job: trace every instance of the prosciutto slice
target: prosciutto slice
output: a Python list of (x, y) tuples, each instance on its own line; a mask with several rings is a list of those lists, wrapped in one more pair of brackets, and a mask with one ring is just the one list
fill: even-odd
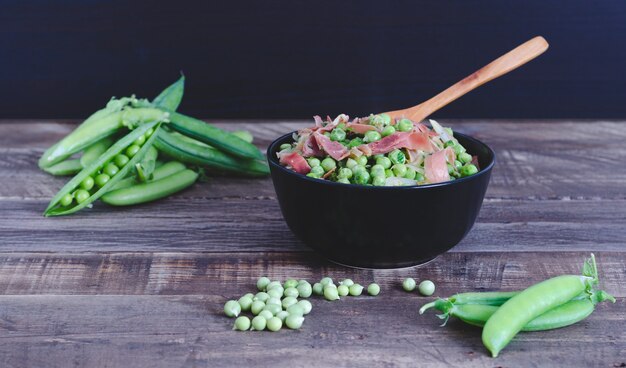
[(447, 163), (454, 163), (455, 156), (454, 152), (450, 147), (434, 153), (426, 157), (424, 161), (424, 168), (426, 181), (430, 183), (437, 183), (449, 181), (450, 177), (448, 172)]
[(305, 157), (319, 157), (323, 156), (323, 152), (320, 150), (316, 140), (313, 135), (309, 135), (304, 142), (302, 146), (302, 155)]
[(427, 152), (433, 152), (434, 149), (428, 137), (428, 133), (416, 132), (397, 132), (378, 141), (370, 143), (367, 145), (372, 155), (387, 153), (395, 149), (404, 148), (412, 150), (419, 150)]
[(301, 174), (308, 174), (311, 169), (308, 163), (301, 155), (296, 152), (289, 153), (279, 154), (279, 161), (282, 165), (291, 167), (295, 171)]
[(332, 141), (327, 137), (317, 131), (313, 135), (316, 141), (319, 148), (320, 148), (334, 159), (338, 161), (348, 157), (350, 151), (344, 146), (338, 142)]
[(377, 128), (371, 125), (358, 123), (354, 122), (352, 122), (347, 124), (347, 128), (351, 129), (354, 132), (358, 134), (364, 134), (368, 131), (375, 130)]

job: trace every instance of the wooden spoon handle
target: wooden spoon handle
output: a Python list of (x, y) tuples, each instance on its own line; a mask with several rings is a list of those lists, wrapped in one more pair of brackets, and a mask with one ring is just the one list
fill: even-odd
[(430, 99), (418, 105), (406, 109), (387, 112), (392, 118), (400, 118), (405, 117), (415, 121), (421, 121), (431, 114), (467, 93), (480, 86), (517, 68), (542, 54), (549, 46), (546, 40), (542, 36), (537, 36), (503, 55)]

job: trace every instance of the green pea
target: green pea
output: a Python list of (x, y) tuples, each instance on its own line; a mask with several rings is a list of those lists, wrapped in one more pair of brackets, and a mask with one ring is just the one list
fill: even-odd
[(370, 130), (365, 133), (363, 141), (367, 143), (369, 143), (377, 141), (381, 139), (381, 135), (378, 131), (374, 130)]
[(74, 198), (70, 192), (62, 197), (59, 203), (63, 206), (66, 207), (72, 204)]
[(370, 168), (370, 172), (371, 176), (384, 175), (385, 168), (382, 165), (376, 164)]
[(385, 172), (385, 176), (388, 177), (395, 177), (395, 176), (392, 170), (390, 169), (386, 169)]
[(103, 173), (108, 175), (111, 177), (118, 173), (119, 172), (119, 168), (114, 163), (110, 163), (106, 165), (103, 170)]
[(377, 296), (380, 292), (380, 287), (378, 284), (374, 283), (373, 283), (369, 285), (367, 289), (368, 294), (372, 296)]
[(323, 176), (325, 172), (322, 166), (314, 166), (316, 167), (312, 167), (310, 173), (308, 174), (312, 174), (319, 178), (319, 177)]
[(414, 181), (415, 180), (419, 182), (423, 182), (425, 179), (424, 175), (418, 172), (417, 172), (415, 176), (415, 177)]
[(304, 310), (302, 306), (297, 303), (289, 306), (286, 310), (290, 315), (304, 315)]
[(297, 298), (299, 295), (299, 294), (298, 290), (294, 287), (289, 287), (285, 289), (283, 295), (286, 297), (293, 297)]
[(257, 281), (256, 285), (258, 290), (261, 291), (265, 291), (267, 287), (267, 285), (272, 281), (267, 277), (260, 277)]
[(281, 151), (291, 149), (291, 144), (285, 143), (286, 144), (282, 144), (279, 146), (279, 150)]
[(261, 301), (257, 300), (256, 300), (251, 304), (251, 308), (250, 309), (253, 315), (257, 315), (264, 309), (265, 305), (265, 303)]
[(282, 288), (282, 283), (279, 281), (272, 281), (266, 286), (266, 290), (269, 290), (278, 287)]
[(271, 318), (267, 320), (266, 325), (267, 329), (273, 332), (275, 332), (279, 331), (282, 327), (283, 321), (279, 318), (275, 317), (271, 317)]
[(325, 277), (320, 280), (320, 284), (324, 287), (328, 285), (332, 285), (333, 283), (333, 282), (332, 278), (328, 277)]
[(346, 137), (346, 132), (343, 130), (339, 128), (334, 128), (331, 133), (330, 138), (332, 141), (343, 141)]
[(272, 316), (276, 315), (278, 312), (282, 311), (282, 306), (279, 304), (266, 304), (266, 305), (261, 313), (264, 311), (270, 312)]
[(323, 295), (323, 290), (324, 286), (320, 283), (315, 283), (312, 288), (313, 293), (316, 295)]
[(396, 149), (388, 153), (388, 157), (394, 165), (395, 164), (404, 164), (406, 161), (406, 157), (404, 153), (400, 150)]
[(461, 168), (460, 171), (461, 176), (465, 177), (468, 176), (475, 174), (479, 171), (478, 170), (476, 166), (472, 164), (467, 164)]
[(298, 305), (302, 308), (304, 316), (310, 313), (312, 309), (312, 304), (310, 301), (306, 300), (301, 300), (296, 304)]
[(288, 279), (283, 283), (283, 287), (286, 289), (289, 288), (293, 288), (297, 287), (298, 283), (298, 281), (294, 279)]
[(414, 168), (409, 166), (407, 166), (407, 171), (405, 175), (403, 176), (404, 178), (413, 180), (415, 178), (416, 174), (416, 172)]
[(247, 296), (241, 296), (243, 297), (239, 298), (238, 302), (240, 306), (242, 311), (250, 311), (251, 306), (253, 302), (253, 300), (251, 297)]
[(285, 320), (288, 316), (290, 314), (286, 311), (281, 311), (277, 313), (275, 317), (279, 318), (283, 322), (285, 322)]
[(385, 137), (393, 134), (397, 131), (396, 130), (392, 125), (387, 125), (382, 131), (382, 136)]
[(382, 120), (382, 123), (385, 125), (389, 125), (391, 122), (391, 118), (388, 114), (384, 113), (379, 115)]
[(381, 166), (385, 169), (389, 169), (392, 165), (392, 163), (390, 159), (387, 157), (383, 156), (376, 159), (376, 164)]
[(280, 297), (271, 297), (265, 302), (266, 304), (266, 306), (271, 305), (276, 305), (281, 307), (282, 309), (282, 302)]
[(130, 160), (129, 157), (123, 154), (119, 154), (114, 157), (113, 161), (118, 167), (122, 167), (126, 165), (129, 161)]
[(373, 177), (372, 180), (372, 185), (377, 186), (385, 186), (386, 182), (386, 177), (384, 173), (382, 175), (378, 175)]
[(273, 298), (281, 298), (283, 295), (284, 289), (280, 288), (273, 288), (269, 290), (268, 289), (267, 293), (270, 297), (270, 299)]
[(154, 132), (154, 128), (149, 128), (144, 134), (146, 138), (150, 137)]
[(237, 317), (241, 312), (241, 307), (239, 303), (234, 300), (230, 300), (225, 303), (224, 308), (224, 313), (229, 317)]
[(339, 282), (341, 283), (339, 284), (347, 286), (348, 287), (354, 284), (354, 281), (350, 279), (345, 279)]
[(233, 329), (236, 330), (242, 331), (246, 331), (250, 329), (251, 323), (250, 319), (248, 317), (244, 316), (239, 316), (235, 321)]
[(447, 166), (448, 173), (449, 175), (453, 175), (456, 174), (456, 170), (455, 170), (454, 166), (453, 166), (450, 164), (446, 164)]
[(429, 280), (425, 280), (420, 283), (418, 288), (420, 293), (425, 296), (431, 296), (435, 291), (435, 284), (431, 281)]
[(341, 179), (349, 179), (351, 178), (353, 174), (352, 170), (346, 167), (342, 168), (340, 168), (338, 172), (338, 178)]
[(307, 160), (310, 167), (312, 168), (318, 166), (320, 166), (321, 162), (318, 158), (312, 157)]
[(329, 285), (325, 286), (323, 291), (325, 299), (331, 301), (338, 300), (339, 298), (338, 289), (336, 286), (332, 285)]
[(132, 143), (139, 146), (140, 146), (144, 144), (146, 140), (146, 137), (143, 135), (142, 135), (135, 139), (136, 140)]
[(336, 161), (329, 157), (326, 157), (326, 158), (322, 160), (321, 165), (325, 172), (327, 172), (331, 170), (336, 168)]
[(300, 329), (304, 321), (304, 317), (301, 315), (291, 315), (290, 313), (290, 315), (286, 317), (285, 324), (288, 328), (293, 329)]
[(263, 317), (261, 316), (257, 316), (253, 318), (251, 323), (253, 331), (254, 330), (261, 331), (265, 329), (267, 324), (267, 320)]
[(347, 296), (349, 293), (349, 287), (345, 285), (339, 285), (337, 288), (337, 292), (339, 297)]
[(251, 299), (252, 299), (254, 298), (254, 294), (252, 293), (248, 293), (243, 296), (243, 297), (247, 297)]
[(370, 179), (370, 175), (367, 171), (363, 170), (365, 171), (357, 171), (355, 174), (354, 179), (353, 179), (356, 184), (364, 185), (368, 183)]
[(94, 180), (91, 176), (87, 176), (80, 184), (80, 188), (81, 188), (88, 191), (93, 188), (94, 184)]
[(351, 158), (348, 158), (345, 165), (347, 168), (351, 169), (358, 165), (358, 162), (355, 160)]
[(101, 188), (102, 187), (110, 180), (110, 176), (106, 174), (100, 174), (96, 176), (95, 180), (95, 184), (99, 187)]
[(362, 166), (366, 166), (368, 162), (368, 158), (364, 155), (360, 155), (362, 156), (357, 157), (356, 162), (357, 160), (358, 165)]
[(302, 283), (298, 285), (296, 289), (297, 289), (299, 296), (303, 298), (308, 298), (311, 296), (312, 292), (312, 287), (310, 283), (306, 282), (307, 283)]
[(466, 164), (464, 163), (468, 163), (472, 161), (472, 156), (466, 152), (460, 153), (457, 157), (461, 163)]
[(364, 288), (362, 285), (356, 283), (350, 286), (349, 287), (349, 294), (352, 296), (359, 296), (361, 295)]
[(392, 170), (395, 176), (398, 177), (404, 177), (405, 174), (406, 176), (407, 170), (407, 166), (403, 164), (395, 164), (392, 168)]
[(415, 290), (416, 286), (416, 281), (412, 278), (405, 278), (402, 284), (403, 289), (408, 292)]
[(253, 299), (254, 300), (256, 300), (261, 301), (265, 303), (270, 297), (266, 292), (258, 292)]
[(459, 160), (455, 160), (454, 162), (454, 166), (456, 170), (460, 170), (460, 169), (463, 165)]
[(351, 184), (349, 179), (344, 178), (341, 178), (337, 179), (338, 184), (339, 183), (346, 184)]
[[(264, 318), (267, 320), (273, 317), (275, 315), (267, 309), (264, 309), (257, 315)], [(264, 307), (266, 308), (268, 306)]]
[(295, 297), (285, 297), (282, 301), (282, 308), (286, 310), (288, 307), (298, 302), (298, 299)]
[(126, 156), (130, 157), (128, 158), (132, 157), (137, 154), (137, 153), (141, 148), (140, 146), (133, 144), (126, 149)]
[(79, 204), (87, 200), (90, 196), (89, 192), (83, 189), (79, 189), (74, 192), (74, 197), (77, 203)]
[(466, 152), (466, 149), (461, 145), (459, 144), (457, 144), (453, 146), (453, 149), (455, 153), (457, 156), (461, 154), (462, 153)]
[(357, 137), (349, 141), (348, 148), (350, 148), (357, 147), (363, 144), (363, 140), (359, 137)]
[(412, 121), (408, 119), (404, 118), (403, 118), (396, 125), (399, 131), (404, 132), (409, 132), (413, 130), (414, 126)]

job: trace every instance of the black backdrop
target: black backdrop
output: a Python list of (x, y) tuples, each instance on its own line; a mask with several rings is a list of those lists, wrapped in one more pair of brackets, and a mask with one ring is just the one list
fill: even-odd
[(415, 105), (534, 35), (542, 35), (552, 44), (547, 53), (524, 67), (481, 88), (436, 114), (440, 117), (485, 118), (626, 118), (626, 0), (588, 1), (374, 1), (309, 2), (293, 1), (108, 1), (102, 0), (46, 1), (0, 1), (0, 118), (81, 118), (105, 103), (111, 95), (139, 94), (150, 98), (184, 71), (189, 86), (180, 110), (203, 117), (254, 118), (296, 117), (307, 118), (314, 114), (335, 114), (342, 112), (354, 115)]

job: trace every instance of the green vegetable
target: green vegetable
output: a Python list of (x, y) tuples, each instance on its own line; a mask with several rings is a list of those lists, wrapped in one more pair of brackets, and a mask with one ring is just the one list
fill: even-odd
[(116, 165), (120, 167), (126, 165), (130, 159), (129, 158), (129, 157), (123, 154), (119, 154), (114, 157), (113, 161), (115, 164)]
[(250, 309), (253, 315), (257, 315), (264, 309), (265, 305), (266, 304), (262, 301), (258, 300), (254, 300), (252, 304)]
[(255, 294), (254, 300), (258, 300), (264, 302), (264, 303), (271, 297), (265, 292), (259, 292)]
[(252, 297), (246, 296), (242, 296), (238, 301), (242, 311), (250, 311), (251, 306), (253, 302), (253, 301)]
[(287, 311), (281, 311), (277, 313), (275, 317), (279, 318), (283, 323), (284, 323), (289, 314)]
[(44, 171), (55, 176), (61, 176), (72, 175), (80, 172), (83, 167), (82, 166), (79, 159), (67, 159), (67, 160), (59, 162), (55, 164), (48, 167), (43, 168)]
[(332, 301), (337, 300), (339, 299), (338, 288), (334, 285), (330, 284), (325, 286), (323, 290), (324, 298), (327, 300)]
[(290, 150), (292, 147), (292, 145), (288, 143), (284, 143), (286, 144), (281, 144), (279, 148), (279, 152), (280, 151)]
[(152, 102), (152, 104), (158, 107), (162, 107), (173, 111), (177, 109), (183, 97), (184, 91), (185, 77), (181, 73), (181, 77), (175, 82), (160, 93)]
[(324, 170), (326, 172), (330, 171), (336, 168), (336, 163), (331, 157), (327, 157), (323, 159), (321, 163), (321, 166)]
[(407, 166), (403, 164), (395, 164), (394, 166), (393, 164), (392, 170), (393, 172), (396, 177), (404, 177), (407, 173)]
[(273, 316), (282, 311), (282, 306), (279, 304), (275, 304), (271, 303), (273, 304), (266, 304), (266, 305), (259, 315), (261, 315), (264, 311), (267, 312), (268, 312)]
[(387, 157), (385, 157), (384, 156), (376, 159), (376, 164), (381, 166), (385, 169), (387, 169), (391, 168), (392, 164), (391, 160)]
[(298, 281), (294, 279), (289, 279), (284, 282), (283, 286), (285, 289), (290, 288), (296, 288), (298, 285)]
[(367, 289), (368, 294), (372, 296), (377, 296), (380, 292), (380, 287), (378, 284), (374, 283), (373, 283), (369, 285)]
[[(95, 183), (98, 187), (102, 188), (103, 187), (107, 184), (110, 179), (110, 176), (105, 174), (98, 174), (95, 179)], [(68, 205), (63, 205), (66, 206)]]
[(401, 150), (397, 149), (388, 153), (387, 155), (390, 160), (392, 164), (404, 164), (406, 161), (406, 156)]
[(224, 313), (229, 317), (237, 317), (241, 312), (241, 307), (239, 303), (234, 300), (230, 300), (225, 303), (224, 308)]
[(283, 322), (281, 318), (275, 317), (271, 317), (271, 318), (267, 320), (266, 325), (267, 329), (273, 332), (279, 331), (282, 328)]
[(358, 164), (359, 165), (364, 167), (366, 166), (368, 162), (368, 158), (364, 155), (357, 157), (356, 161)]
[(475, 165), (471, 164), (467, 164), (460, 169), (460, 172), (461, 176), (465, 177), (468, 176), (475, 174), (479, 171), (478, 170)]
[(290, 314), (286, 317), (285, 322), (285, 324), (288, 328), (293, 329), (300, 329), (304, 321), (304, 317), (301, 315), (294, 315)]
[(368, 131), (367, 131), (364, 136), (363, 142), (368, 143), (374, 142), (379, 140), (381, 139), (381, 135), (378, 131), (372, 130)]
[(127, 156), (132, 158), (134, 156), (139, 152), (140, 148), (140, 146), (135, 144), (133, 144), (127, 148), (125, 152)]
[(333, 129), (330, 135), (330, 139), (333, 141), (338, 141), (338, 142), (342, 141), (346, 138), (346, 134), (345, 131), (339, 128), (334, 128), (336, 129)]
[(352, 170), (346, 167), (342, 168), (340, 168), (338, 172), (338, 178), (341, 179), (350, 179), (353, 175)]
[(256, 285), (258, 290), (261, 291), (265, 291), (267, 287), (270, 283), (272, 281), (268, 278), (266, 277), (262, 277), (258, 279)]
[(296, 297), (290, 296), (286, 296), (282, 301), (282, 306), (285, 310), (290, 306), (295, 304), (299, 301), (298, 300)]
[(382, 136), (385, 137), (393, 134), (397, 131), (396, 130), (393, 126), (389, 125), (385, 127), (384, 127), (382, 131)]
[(312, 294), (312, 288), (311, 284), (305, 281), (306, 282), (299, 283), (297, 287), (297, 291), (300, 297), (305, 298), (309, 298)]
[(293, 297), (297, 298), (299, 295), (299, 294), (298, 290), (294, 287), (287, 287), (284, 291), (283, 295), (286, 297)]
[(349, 293), (349, 287), (345, 285), (339, 285), (337, 288), (337, 292), (339, 297), (347, 296)]
[(306, 300), (301, 300), (296, 304), (298, 305), (302, 308), (304, 316), (310, 313), (312, 309), (312, 304), (310, 301)]
[(457, 157), (460, 162), (464, 164), (472, 161), (472, 156), (469, 154), (465, 152), (464, 152), (457, 156)]
[(362, 285), (356, 283), (350, 286), (349, 287), (349, 294), (352, 296), (359, 296), (361, 295), (364, 288)]
[(325, 277), (320, 280), (320, 284), (324, 287), (328, 285), (332, 285), (333, 283), (333, 282), (332, 278), (328, 277)]
[(80, 184), (80, 188), (86, 190), (84, 191), (88, 191), (92, 189), (95, 183), (94, 179), (90, 176), (89, 176), (83, 180)]
[(307, 160), (310, 167), (312, 168), (318, 166), (320, 166), (321, 163), (319, 159), (314, 157), (312, 157)]
[(265, 329), (267, 324), (267, 320), (263, 317), (258, 315), (253, 318), (251, 323), (252, 327), (252, 331), (253, 330), (261, 331)]
[(237, 330), (242, 331), (246, 331), (250, 329), (251, 323), (249, 318), (245, 316), (239, 316), (235, 321), (233, 330)]
[(409, 132), (413, 130), (414, 126), (412, 121), (408, 119), (404, 118), (403, 117), (396, 125), (397, 129), (402, 132)]
[(354, 284), (354, 281), (350, 279), (345, 279), (341, 281), (340, 280), (340, 285), (344, 285), (348, 287), (349, 287)]
[(435, 285), (432, 281), (428, 280), (425, 280), (420, 283), (418, 288), (420, 293), (425, 296), (429, 296), (433, 294), (435, 290)]
[(280, 298), (283, 296), (284, 290), (285, 289), (279, 288), (272, 288), (267, 291), (267, 293), (270, 297), (271, 298)]
[(412, 278), (407, 278), (403, 280), (402, 287), (405, 291), (410, 292), (416, 289), (416, 281)]
[(300, 305), (297, 303), (289, 306), (286, 310), (290, 315), (304, 315), (304, 308)]
[(315, 283), (312, 288), (313, 293), (316, 295), (323, 295), (323, 290), (324, 286), (320, 283)]
[(368, 183), (370, 179), (370, 175), (367, 171), (363, 170), (364, 171), (357, 171), (355, 172), (354, 181), (355, 184), (364, 185)]
[(266, 321), (267, 320), (273, 317), (274, 315), (272, 312), (266, 309), (268, 307), (266, 306), (258, 315), (259, 317), (263, 317)]

